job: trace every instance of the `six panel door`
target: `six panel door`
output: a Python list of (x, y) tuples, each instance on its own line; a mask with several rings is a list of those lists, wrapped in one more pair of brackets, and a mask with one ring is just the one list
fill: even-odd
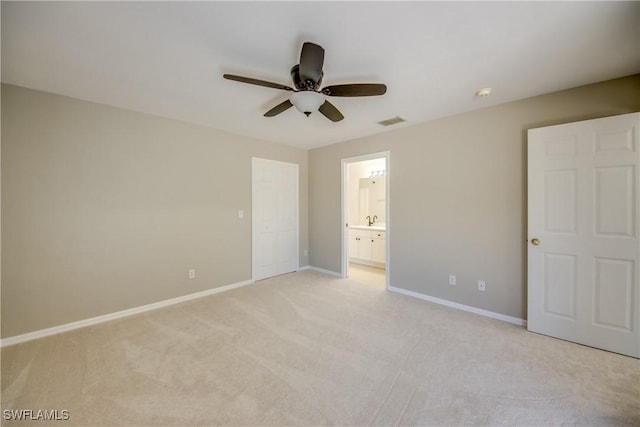
[(259, 280), (281, 274), (296, 271), (299, 267), (298, 244), (298, 165), (289, 163), (257, 158), (253, 158), (252, 167), (252, 198), (253, 202), (252, 215), (253, 266), (252, 271), (253, 280)]
[(638, 287), (639, 257), (638, 224), (639, 201), (638, 153), (640, 112), (605, 118), (529, 130), (528, 137), (528, 329), (532, 331), (640, 358), (640, 293)]

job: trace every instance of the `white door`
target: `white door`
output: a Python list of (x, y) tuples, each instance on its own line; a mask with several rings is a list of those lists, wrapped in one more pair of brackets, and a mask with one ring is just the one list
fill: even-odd
[(358, 246), (359, 242), (359, 238), (355, 232), (349, 232), (349, 241), (348, 248), (349, 258), (358, 258), (359, 256), (359, 250)]
[(299, 268), (298, 243), (298, 165), (294, 164), (257, 158), (252, 158), (252, 207), (253, 229), (252, 233), (253, 261), (252, 275), (254, 281), (294, 271)]
[(612, 117), (529, 130), (528, 146), (528, 329), (532, 331), (640, 358), (640, 294), (638, 286), (639, 258), (638, 224), (639, 202), (638, 152), (640, 124), (640, 112)]
[(372, 256), (372, 245), (370, 237), (362, 236), (358, 236), (358, 258), (366, 260), (371, 260)]
[[(379, 238), (372, 238), (371, 241), (371, 257), (373, 262), (381, 263), (385, 263), (385, 243), (384, 239)], [(375, 237), (381, 233), (373, 232), (374, 237)]]

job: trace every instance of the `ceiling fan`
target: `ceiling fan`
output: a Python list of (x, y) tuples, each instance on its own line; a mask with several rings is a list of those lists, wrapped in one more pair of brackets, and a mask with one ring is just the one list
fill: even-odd
[(333, 85), (319, 89), (323, 78), (324, 49), (319, 45), (309, 42), (305, 42), (302, 47), (299, 64), (293, 66), (290, 72), (295, 88), (280, 84), (252, 78), (229, 74), (224, 74), (223, 77), (230, 80), (293, 92), (290, 98), (277, 105), (265, 113), (264, 117), (273, 117), (294, 106), (308, 117), (312, 112), (317, 110), (332, 121), (337, 122), (344, 118), (341, 112), (324, 97), (326, 96), (351, 97), (372, 96), (383, 95), (387, 89), (384, 84), (364, 83)]

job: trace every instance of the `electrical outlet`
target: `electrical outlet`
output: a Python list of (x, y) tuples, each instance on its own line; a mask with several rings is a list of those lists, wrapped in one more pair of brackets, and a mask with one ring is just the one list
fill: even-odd
[(188, 278), (190, 279), (194, 279), (196, 274), (196, 273), (195, 269), (189, 269), (188, 272)]
[(481, 291), (486, 291), (486, 282), (482, 280), (479, 280), (478, 283), (478, 290)]
[(449, 285), (456, 285), (456, 276), (454, 275), (449, 275)]

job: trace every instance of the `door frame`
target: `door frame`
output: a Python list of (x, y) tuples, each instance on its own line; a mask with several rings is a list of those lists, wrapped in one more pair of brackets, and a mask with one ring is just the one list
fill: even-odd
[(255, 171), (256, 163), (261, 162), (266, 163), (285, 164), (294, 167), (296, 179), (295, 182), (295, 242), (295, 269), (292, 271), (298, 271), (300, 268), (299, 237), (300, 233), (299, 204), (299, 165), (295, 163), (280, 161), (257, 157), (252, 157), (251, 162), (251, 177), (252, 203), (251, 210), (252, 214), (251, 223), (251, 242), (252, 250), (251, 271), (252, 281), (264, 279), (256, 279), (257, 245), (257, 222), (256, 207), (257, 191), (255, 181)]
[(345, 278), (348, 277), (349, 264), (348, 243), (349, 235), (348, 230), (348, 184), (349, 182), (348, 169), (349, 164), (369, 160), (385, 158), (385, 165), (387, 173), (386, 177), (385, 196), (386, 203), (385, 210), (385, 286), (388, 290), (390, 286), (390, 273), (391, 269), (390, 260), (390, 229), (391, 217), (390, 213), (391, 199), (391, 184), (390, 151), (379, 152), (341, 159), (341, 227), (342, 231), (341, 238), (341, 252), (342, 256), (341, 277)]

